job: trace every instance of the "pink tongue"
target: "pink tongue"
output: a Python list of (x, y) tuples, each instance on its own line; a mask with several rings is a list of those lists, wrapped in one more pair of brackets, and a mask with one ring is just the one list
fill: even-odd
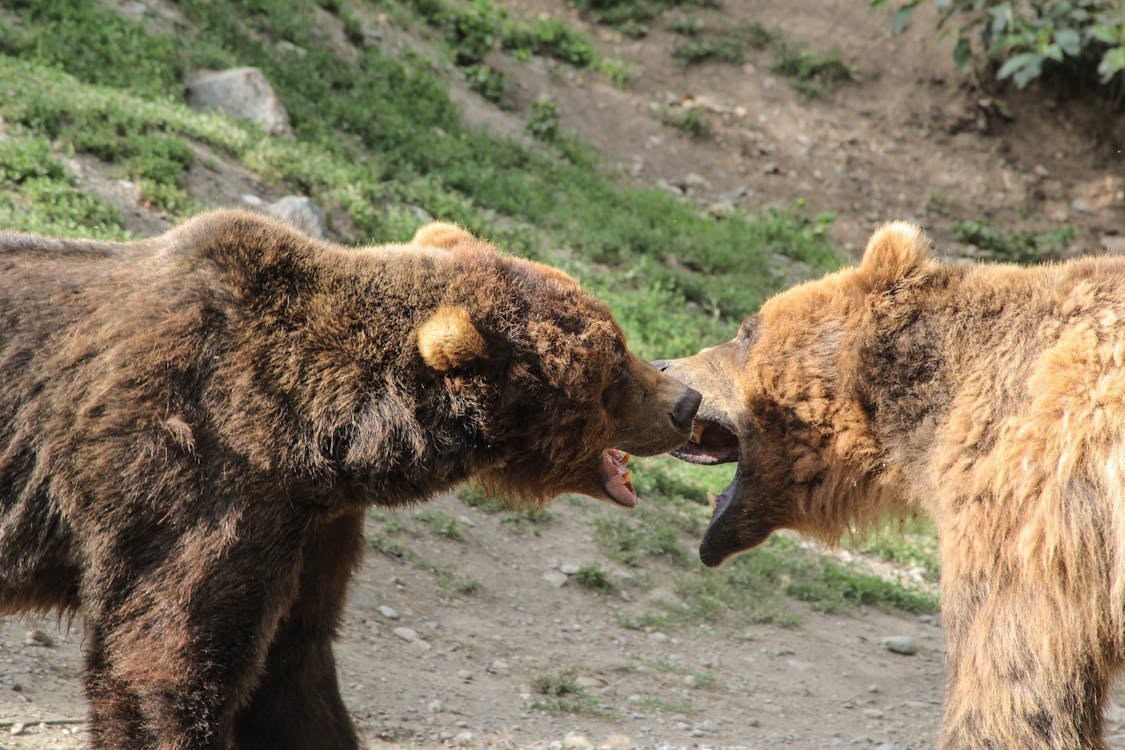
[(624, 464), (630, 459), (628, 454), (611, 449), (603, 452), (602, 457), (601, 474), (604, 488), (613, 500), (624, 507), (634, 507), (637, 503), (637, 498), (635, 490), (631, 482), (626, 477), (630, 474)]

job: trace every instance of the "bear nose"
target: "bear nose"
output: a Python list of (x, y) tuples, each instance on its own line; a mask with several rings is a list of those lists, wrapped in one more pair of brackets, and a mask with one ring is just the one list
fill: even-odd
[(691, 388), (686, 388), (678, 398), (671, 413), (671, 417), (674, 423), (679, 427), (683, 429), (689, 429), (692, 425), (693, 419), (700, 405), (702, 398), (701, 394), (697, 391)]

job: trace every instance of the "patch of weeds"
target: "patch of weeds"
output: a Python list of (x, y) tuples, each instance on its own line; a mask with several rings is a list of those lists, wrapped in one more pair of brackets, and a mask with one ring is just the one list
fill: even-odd
[(775, 58), (769, 69), (786, 77), (791, 87), (807, 98), (816, 98), (832, 91), (837, 83), (854, 79), (849, 66), (841, 60), (836, 51), (821, 54), (803, 51), (791, 44), (784, 42), (780, 42), (775, 45)]
[(960, 210), (960, 203), (957, 199), (940, 192), (928, 192), (925, 197), (924, 208), (925, 211), (945, 216), (949, 216)]
[(515, 531), (522, 533), (532, 532), (537, 533), (539, 527), (553, 520), (554, 516), (549, 510), (534, 505), (516, 504), (491, 494), (475, 483), (469, 482), (458, 491), (458, 495), (465, 504), (487, 513), (499, 513), (501, 523)]
[(674, 622), (666, 613), (645, 612), (638, 616), (619, 614), (615, 615), (615, 619), (618, 625), (628, 630), (649, 631), (665, 629)]
[(700, 108), (692, 108), (670, 107), (665, 106), (658, 109), (658, 116), (661, 123), (682, 131), (695, 138), (705, 138), (712, 135), (714, 127), (711, 121)]
[(780, 31), (768, 29), (758, 22), (744, 22), (738, 26), (737, 34), (751, 47), (758, 50), (765, 49), (772, 46), (780, 40), (781, 36)]
[(703, 39), (693, 39), (676, 46), (672, 52), (672, 57), (687, 64), (699, 64), (705, 62), (716, 62), (732, 64), (742, 63), (745, 56), (745, 44), (741, 39), (725, 36)]
[(620, 58), (612, 57), (600, 57), (593, 65), (594, 71), (617, 88), (625, 88), (635, 71), (635, 67)]
[(46, 138), (16, 137), (0, 143), (0, 225), (7, 229), (57, 236), (86, 237), (114, 240), (126, 239), (129, 235), (123, 228), (121, 215), (116, 207), (80, 190), (74, 178), (54, 156)]
[(687, 555), (682, 544), (679, 530), (662, 515), (655, 511), (645, 509), (638, 512), (644, 516), (638, 525), (622, 515), (601, 516), (595, 520), (594, 540), (603, 547), (611, 558), (628, 565), (636, 567), (647, 557), (662, 557), (681, 564), (686, 563)]
[(541, 697), (532, 702), (532, 707), (554, 713), (569, 713), (589, 715), (607, 718), (613, 716), (611, 712), (600, 706), (595, 698), (589, 695), (578, 685), (576, 672), (572, 669), (564, 669), (556, 671), (540, 673), (531, 680), (531, 689)]
[(541, 98), (531, 103), (531, 116), (526, 126), (526, 131), (536, 139), (550, 143), (558, 141), (560, 136), (557, 107), (554, 102), (548, 99)]
[(667, 29), (672, 32), (687, 37), (696, 37), (703, 33), (705, 27), (703, 22), (699, 18), (693, 14), (688, 13), (671, 19), (666, 25)]
[(616, 588), (605, 571), (595, 564), (582, 565), (572, 579), (584, 588), (603, 594), (611, 594), (615, 592)]
[(538, 19), (526, 24), (514, 23), (505, 23), (501, 31), (500, 41), (503, 48), (510, 50), (525, 49), (539, 55), (556, 59), (578, 68), (589, 67), (597, 58), (596, 51), (591, 41), (584, 35), (568, 27), (563, 21), (556, 19)]
[(364, 46), (366, 42), (366, 37), (361, 19), (354, 12), (344, 12), (340, 17), (342, 24), (345, 37), (353, 44), (360, 47)]
[(684, 715), (691, 715), (696, 714), (700, 711), (694, 705), (687, 701), (666, 701), (657, 697), (648, 696), (643, 698), (634, 705), (663, 712)]
[(487, 100), (499, 105), (504, 103), (504, 96), (507, 89), (507, 79), (503, 73), (486, 64), (477, 64), (469, 66), (464, 69), (465, 80), (470, 89), (476, 92)]
[(459, 521), (454, 517), (435, 509), (428, 509), (418, 513), (415, 518), (422, 522), (431, 532), (455, 541), (464, 541), (465, 537)]
[(692, 678), (689, 683), (691, 687), (702, 688), (715, 687), (718, 683), (717, 675), (713, 671), (707, 670), (694, 670), (679, 664), (664, 660), (646, 662), (649, 667), (658, 671)]
[(847, 612), (859, 605), (902, 610), (914, 613), (934, 613), (938, 607), (937, 596), (880, 577), (802, 548), (790, 536), (774, 534), (766, 544), (739, 556), (720, 569), (703, 574), (684, 574), (676, 578), (676, 591), (683, 604), (670, 609), (670, 614), (682, 622), (717, 622), (730, 612), (737, 612), (741, 621), (771, 622), (785, 626), (797, 625), (800, 619), (785, 609), (786, 597), (793, 597), (808, 603), (814, 610), (829, 613)]
[(120, 14), (93, 4), (68, 0), (13, 0), (4, 4), (25, 19), (21, 24), (0, 23), (0, 52), (49, 65), (62, 67), (86, 81), (129, 89), (144, 94), (162, 94), (179, 86), (185, 70), (173, 39), (167, 35), (150, 35), (142, 25), (123, 18)]
[(1077, 234), (1075, 228), (1069, 224), (1039, 232), (1033, 231), (1005, 231), (995, 227), (985, 219), (969, 221), (954, 222), (952, 233), (959, 241), (976, 246), (986, 259), (1023, 264), (1031, 264), (1054, 258), (1072, 242)]
[(940, 563), (937, 534), (932, 522), (928, 518), (918, 517), (896, 521), (891, 521), (849, 541), (848, 546), (865, 555), (901, 566), (920, 569), (925, 580), (931, 583), (937, 583), (939, 579)]
[(482, 583), (471, 576), (464, 574), (455, 573), (446, 569), (430, 565), (429, 568), (436, 578), (439, 588), (468, 596), (476, 595), (485, 591)]

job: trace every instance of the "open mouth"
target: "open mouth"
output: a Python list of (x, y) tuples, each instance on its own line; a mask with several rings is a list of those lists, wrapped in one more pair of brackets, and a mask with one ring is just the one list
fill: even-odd
[(603, 483), (603, 487), (608, 496), (619, 505), (630, 508), (637, 505), (637, 496), (636, 491), (631, 481), (633, 472), (626, 466), (631, 457), (628, 453), (614, 449), (609, 449), (602, 452), (599, 474)]
[(737, 461), (740, 454), (738, 437), (729, 425), (720, 421), (711, 421), (697, 416), (694, 422), (690, 442), (671, 452), (672, 456), (687, 462), (705, 465), (713, 465)]

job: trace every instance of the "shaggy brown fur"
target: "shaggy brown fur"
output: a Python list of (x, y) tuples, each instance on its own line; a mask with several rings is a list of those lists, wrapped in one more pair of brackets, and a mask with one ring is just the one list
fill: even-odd
[(413, 245), (352, 249), (316, 241), (279, 223), (242, 213), (220, 212), (200, 217), (161, 237), (132, 244), (107, 244), (0, 233), (0, 611), (77, 611), (87, 624), (86, 683), (94, 748), (354, 748), (357, 739), (338, 692), (331, 646), (350, 573), (362, 554), (362, 521), (366, 507), (412, 504), (474, 475), (517, 497), (536, 502), (567, 490), (628, 503), (635, 501), (621, 455), (608, 446), (640, 453), (662, 452), (685, 441), (699, 396), (629, 354), (610, 312), (562, 272), (503, 255), (449, 224), (422, 229)]
[(932, 259), (919, 229), (899, 222), (876, 231), (860, 265), (777, 295), (746, 321), (735, 340), (661, 367), (705, 393), (693, 444), (679, 455), (700, 463), (738, 459), (736, 479), (719, 498), (700, 553), (709, 566), (761, 542), (776, 528), (789, 527), (831, 541), (892, 509), (921, 508), (933, 518), (940, 534), (943, 621), (947, 632), (950, 673), (942, 748), (994, 750), (1106, 748), (1101, 732), (1103, 702), (1125, 648), (1125, 258), (1094, 258), (1035, 268), (942, 264)]

